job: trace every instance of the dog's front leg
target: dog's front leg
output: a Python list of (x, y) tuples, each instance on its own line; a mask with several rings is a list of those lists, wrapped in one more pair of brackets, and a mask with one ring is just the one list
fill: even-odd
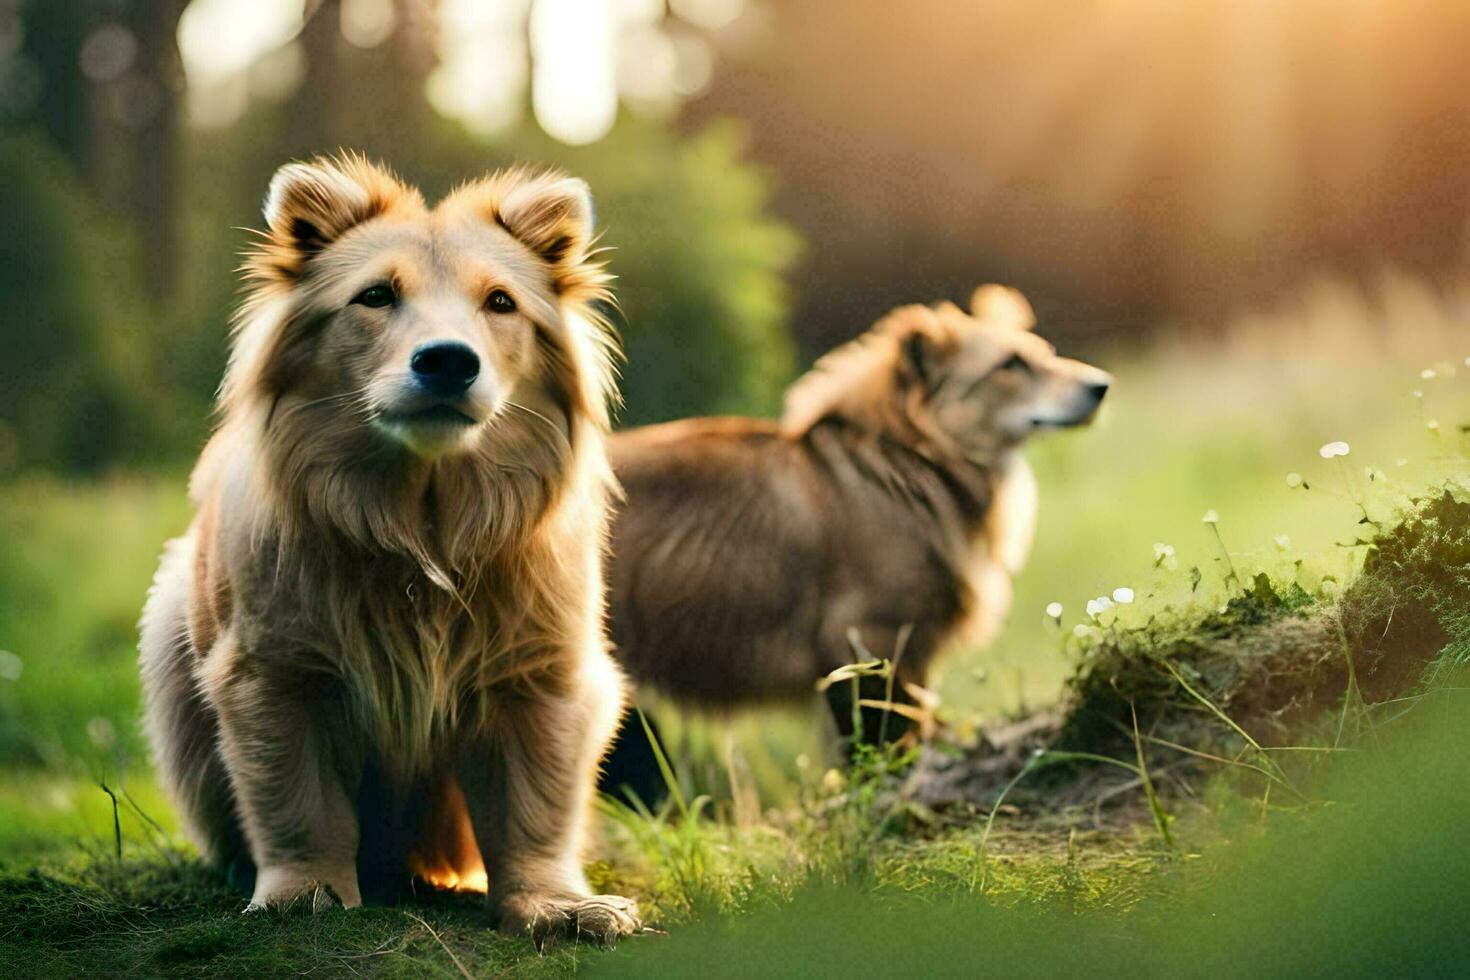
[(463, 758), (461, 779), (474, 830), (489, 875), (489, 904), (506, 934), (530, 933), (539, 946), (551, 935), (580, 936), (608, 944), (641, 928), (636, 903), (620, 896), (591, 894), (580, 862), (598, 763), (615, 727), (622, 700), (620, 678), (608, 665), (608, 684), (588, 683), (567, 694), (518, 696), (498, 704), (492, 731)]
[(331, 888), (345, 907), (361, 905), (355, 866), (359, 827), (348, 783), (356, 767), (343, 755), (342, 718), (330, 698), (304, 693), (299, 680), (269, 679), (255, 672), (236, 670), (210, 684), (220, 721), (220, 740), (243, 828), (258, 873), (250, 908), (286, 905), (302, 897), (321, 902), (323, 885)]

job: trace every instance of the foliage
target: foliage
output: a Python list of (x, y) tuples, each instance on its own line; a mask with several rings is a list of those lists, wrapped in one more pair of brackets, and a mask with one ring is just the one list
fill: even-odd
[[(784, 278), (798, 253), (799, 241), (793, 230), (763, 214), (769, 189), (765, 177), (741, 161), (744, 140), (736, 128), (728, 125), (711, 127), (669, 153), (645, 150), (636, 171), (605, 175), (600, 182), (608, 220), (608, 243), (616, 247), (611, 266), (618, 276), (628, 366), (624, 378), (625, 422), (629, 424), (704, 414), (773, 414), (779, 410), (781, 395), (793, 375), (795, 353), (787, 323), (789, 300)], [(656, 175), (630, 180), (631, 174), (652, 169)]]
[(1308, 594), (1297, 581), (1275, 582), (1263, 571), (1221, 607), (1194, 614), (1163, 611), (1139, 626), (1099, 630), (1070, 683), (1071, 706), (1057, 744), (1061, 748), (1099, 750), (1128, 745), (1127, 717), (1136, 709), (1139, 726), (1155, 738), (1200, 750), (1234, 752), (1243, 738), (1267, 742), (1300, 734), (1303, 724), (1340, 705), (1344, 696), (1376, 704), (1412, 691), (1430, 664), (1458, 665), (1470, 638), (1464, 611), (1470, 607), (1470, 505), (1442, 487), (1395, 523), (1369, 537), (1362, 571), (1339, 598), (1325, 600)]
[(33, 465), (85, 470), (147, 450), (159, 407), (150, 350), (157, 338), (135, 280), (136, 244), (125, 226), (96, 205), (62, 156), (35, 133), (0, 133), (0, 286), (7, 297), (4, 317), (5, 356), (0, 361), (0, 472)]
[[(1322, 790), (1339, 804), (1303, 814), (1278, 813), (1264, 831), (1259, 818), (1213, 840), (1210, 848), (1144, 877), (1127, 905), (1092, 906), (1071, 896), (1086, 894), (1087, 882), (1050, 891), (1035, 877), (1027, 883), (1038, 899), (1015, 907), (974, 896), (936, 894), (930, 889), (896, 890), (808, 889), (780, 908), (706, 921), (675, 931), (666, 942), (629, 944), (591, 971), (611, 976), (654, 976), (698, 971), (701, 976), (895, 974), (925, 976), (968, 976), (977, 971), (1020, 976), (1235, 976), (1353, 974), (1434, 975), (1470, 953), (1458, 901), (1470, 861), (1459, 841), (1458, 823), (1470, 799), (1465, 695), (1444, 689), (1374, 750), (1341, 758)], [(1051, 865), (1062, 882), (1068, 868), (1059, 860)]]
[(1364, 578), (1357, 588), (1366, 596), (1376, 592), (1376, 598), (1397, 611), (1408, 609), (1414, 622), (1436, 639), (1442, 634), (1444, 645), (1435, 665), (1437, 673), (1470, 666), (1470, 503), (1447, 490), (1425, 502), (1411, 518), (1375, 542), (1366, 559)]

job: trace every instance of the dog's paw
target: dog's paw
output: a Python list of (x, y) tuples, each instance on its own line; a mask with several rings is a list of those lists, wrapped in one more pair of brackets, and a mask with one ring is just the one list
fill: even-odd
[(297, 869), (277, 867), (261, 869), (257, 876), (255, 888), (250, 901), (244, 911), (248, 914), (268, 909), (284, 910), (302, 907), (314, 913), (334, 908), (360, 906), (361, 901), (354, 871), (335, 874), (322, 873), (319, 869)]
[(577, 935), (591, 937), (602, 944), (613, 945), (619, 938), (639, 932), (642, 924), (636, 901), (618, 895), (595, 895), (580, 901), (573, 910)]
[(546, 951), (557, 939), (568, 938), (578, 941), (591, 941), (607, 947), (614, 946), (620, 938), (641, 931), (641, 922), (636, 901), (615, 895), (598, 895), (580, 898), (554, 898), (520, 895), (507, 897), (501, 904), (500, 930), (507, 935), (529, 934), (539, 950)]

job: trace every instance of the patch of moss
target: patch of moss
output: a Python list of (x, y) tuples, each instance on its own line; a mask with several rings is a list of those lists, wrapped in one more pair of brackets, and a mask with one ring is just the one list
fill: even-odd
[[(1447, 670), (1470, 663), (1470, 503), (1448, 487), (1417, 501), (1401, 519), (1367, 539), (1362, 571), (1339, 597), (1309, 594), (1297, 582), (1279, 582), (1262, 572), (1219, 608), (1181, 613), (1162, 611), (1142, 625), (1101, 629), (1085, 650), (1062, 707), (987, 733), (978, 745), (925, 753), (916, 771), (906, 778), (901, 794), (930, 806), (992, 806), (1025, 769), (1027, 778), (1007, 799), (1016, 804), (1035, 803), (1049, 813), (1114, 797), (1116, 788), (1146, 783), (1133, 768), (1147, 754), (1147, 766), (1179, 777), (1164, 784), (1183, 791), (1223, 761), (1248, 762), (1267, 779), (1281, 776), (1280, 767), (1260, 749), (1312, 741), (1323, 732), (1322, 719), (1334, 720), (1332, 740), (1343, 738), (1348, 707), (1370, 718), (1374, 707), (1417, 693)], [(1074, 757), (1080, 753), (1115, 760), (1114, 767)], [(1061, 762), (1040, 767), (1034, 763), (1038, 750)]]
[(1408, 638), (1427, 631), (1427, 643), (1442, 639), (1442, 647), (1434, 665), (1434, 677), (1446, 670), (1470, 664), (1470, 500), (1460, 500), (1448, 489), (1426, 501), (1407, 519), (1373, 542), (1365, 561), (1364, 573), (1358, 585), (1365, 609), (1377, 607), (1378, 616), (1365, 616), (1359, 629), (1371, 639), (1386, 606), (1392, 617), (1385, 628), (1383, 647), (1392, 649), (1387, 633)]
[(1336, 602), (1310, 596), (1296, 583), (1274, 583), (1264, 572), (1222, 608), (1198, 619), (1110, 633), (1093, 649), (1071, 681), (1071, 705), (1055, 747), (1106, 753), (1132, 747), (1132, 710), (1142, 732), (1193, 748), (1230, 751), (1241, 747), (1238, 727), (1265, 745), (1300, 736), (1304, 725), (1351, 694), (1373, 705), (1417, 688), (1428, 666), (1463, 663), (1470, 654), (1470, 506), (1445, 489), (1370, 540), (1362, 571)]

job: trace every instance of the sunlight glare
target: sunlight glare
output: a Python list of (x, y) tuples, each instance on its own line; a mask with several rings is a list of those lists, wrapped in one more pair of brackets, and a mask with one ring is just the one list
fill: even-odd
[(501, 0), (492, 4), (474, 0), (446, 0), (439, 13), (440, 62), (426, 83), (429, 101), (440, 114), (461, 120), (470, 129), (483, 135), (494, 135), (512, 126), (520, 117), (529, 74), (525, 36), (528, 0)]
[(744, 0), (670, 0), (670, 7), (675, 14), (690, 24), (708, 30), (717, 30), (730, 24), (740, 16), (745, 6)]
[[(187, 83), (187, 105), (191, 123), (212, 128), (227, 125), (241, 117), (249, 107), (251, 93), (260, 77), (252, 78), (252, 69), (264, 57), (285, 48), (300, 32), (304, 23), (305, 0), (192, 0), (180, 17), (176, 36)], [(298, 84), (300, 73), (290, 74), (291, 56), (278, 60), (284, 74), (261, 85), (263, 92), (284, 97)]]
[(664, 0), (614, 0), (614, 7), (617, 19), (625, 24), (657, 25), (663, 20), (665, 12)]
[(343, 37), (348, 43), (360, 48), (371, 48), (383, 43), (393, 34), (397, 20), (397, 14), (392, 0), (343, 0), (340, 15), (340, 29)]
[(177, 38), (185, 72), (190, 83), (214, 83), (243, 73), (261, 56), (286, 44), (299, 33), (303, 25), (305, 0), (192, 0), (179, 19)]
[(535, 0), (531, 15), (530, 34), (533, 65), (532, 104), (537, 121), (548, 134), (565, 143), (577, 145), (593, 143), (609, 132), (617, 116), (617, 100), (614, 48), (614, 19), (611, 0)]
[(665, 106), (670, 104), (674, 78), (678, 67), (678, 58), (673, 39), (657, 25), (633, 24), (623, 30), (619, 47), (617, 80), (619, 92), (633, 104), (639, 106)]

